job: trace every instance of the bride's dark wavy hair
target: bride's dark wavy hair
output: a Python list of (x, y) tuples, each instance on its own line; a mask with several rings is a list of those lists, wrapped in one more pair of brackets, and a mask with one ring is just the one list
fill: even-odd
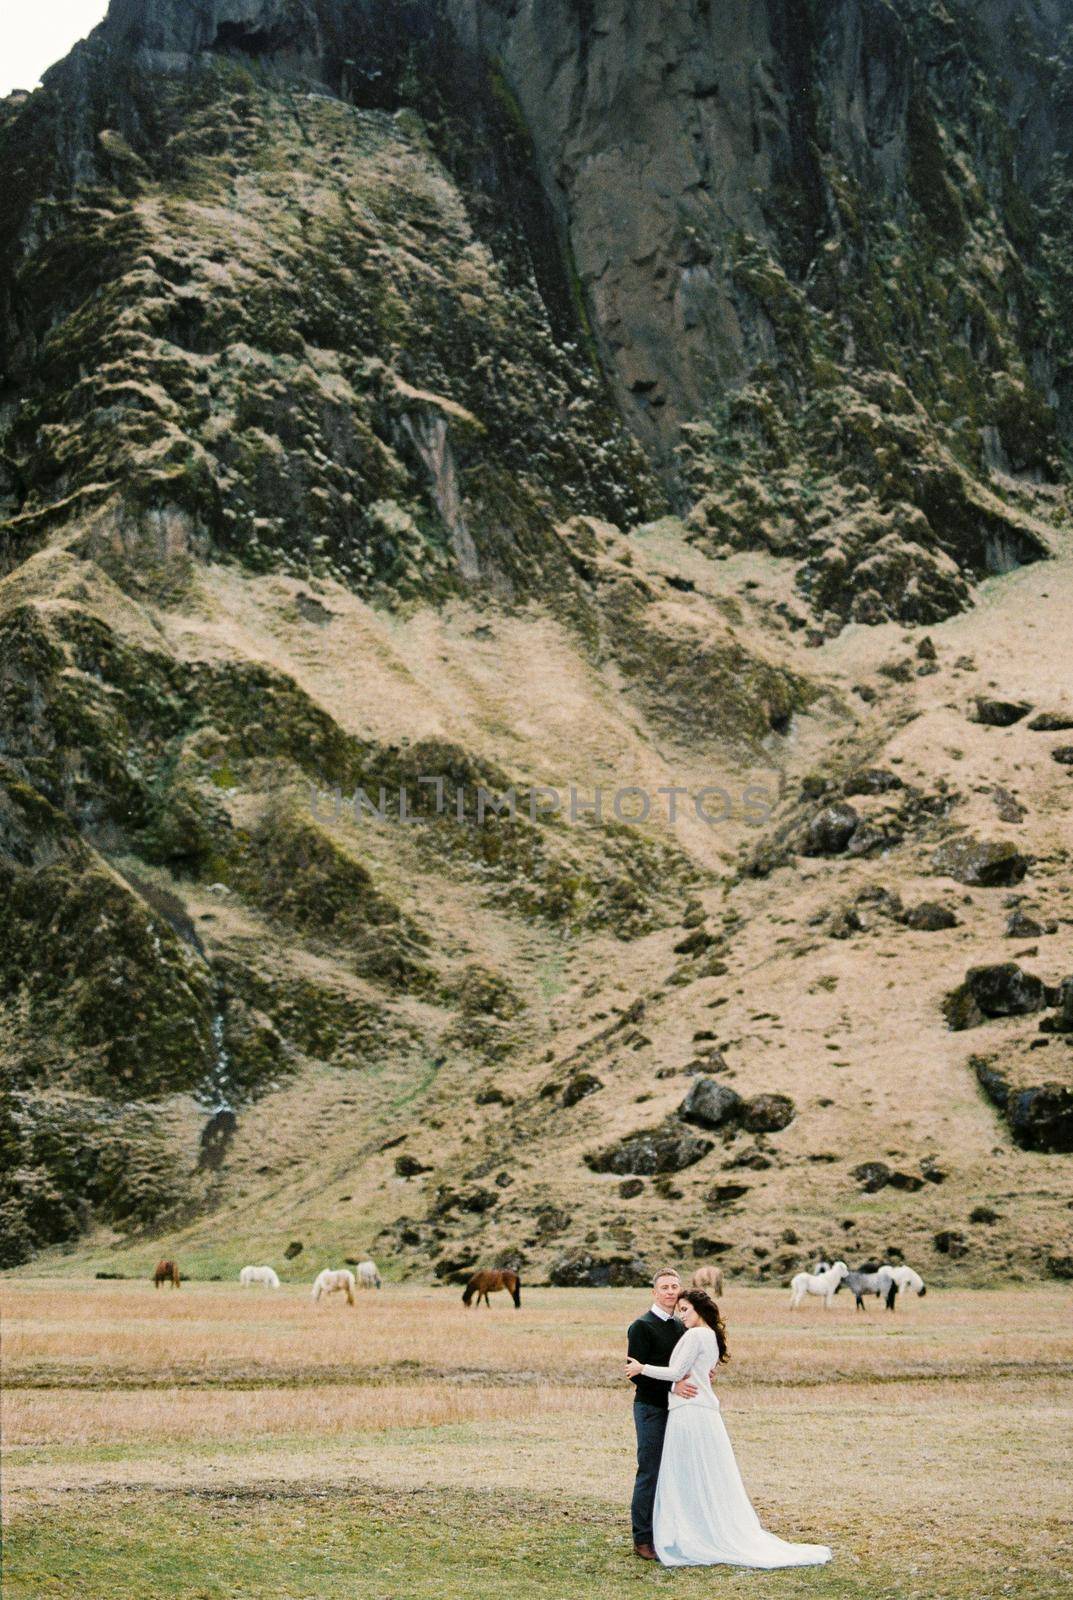
[(715, 1333), (718, 1347), (720, 1363), (727, 1363), (730, 1358), (725, 1324), (716, 1302), (702, 1289), (690, 1289), (683, 1291), (679, 1298), (687, 1301), (697, 1312), (704, 1321)]

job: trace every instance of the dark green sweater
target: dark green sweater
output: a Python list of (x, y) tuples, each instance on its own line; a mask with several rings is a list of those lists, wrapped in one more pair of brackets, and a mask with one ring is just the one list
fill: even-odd
[[(651, 1310), (631, 1324), (628, 1330), (628, 1355), (644, 1363), (664, 1366), (669, 1364), (672, 1351), (685, 1331), (684, 1325), (676, 1319), (660, 1320)], [(666, 1409), (671, 1385), (665, 1380), (660, 1380), (641, 1375), (631, 1380), (635, 1387), (634, 1400)]]

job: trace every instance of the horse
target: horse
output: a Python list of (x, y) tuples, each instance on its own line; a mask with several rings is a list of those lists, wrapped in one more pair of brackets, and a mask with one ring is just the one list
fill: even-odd
[(240, 1284), (244, 1286), (259, 1284), (276, 1289), (280, 1288), (280, 1279), (274, 1270), (269, 1266), (257, 1266), (247, 1265), (241, 1271), (239, 1277)]
[(922, 1278), (913, 1269), (906, 1265), (890, 1265), (886, 1269), (895, 1283), (899, 1294), (916, 1293), (918, 1297), (923, 1297), (926, 1293), (926, 1287)]
[(724, 1289), (724, 1276), (721, 1268), (713, 1265), (705, 1265), (696, 1269), (692, 1274), (691, 1289), (704, 1289), (713, 1299), (722, 1296)]
[(312, 1298), (315, 1303), (319, 1301), (323, 1295), (338, 1292), (345, 1292), (348, 1305), (354, 1305), (355, 1277), (349, 1269), (323, 1269), (313, 1283)]
[(791, 1309), (796, 1309), (809, 1294), (824, 1298), (825, 1309), (830, 1309), (837, 1289), (849, 1270), (844, 1262), (836, 1261), (832, 1266), (823, 1271), (816, 1273), (800, 1272), (791, 1279)]
[(854, 1294), (857, 1311), (865, 1311), (863, 1295), (874, 1293), (877, 1297), (884, 1298), (888, 1311), (893, 1311), (898, 1289), (889, 1267), (880, 1267), (877, 1271), (868, 1273), (860, 1271), (846, 1273), (836, 1289), (837, 1294), (844, 1286)]
[(179, 1269), (176, 1262), (168, 1259), (161, 1259), (157, 1264), (153, 1277), (154, 1285), (157, 1289), (165, 1282), (170, 1282), (173, 1288), (179, 1288), (181, 1279)]
[(488, 1297), (490, 1292), (495, 1292), (505, 1289), (510, 1292), (516, 1308), (520, 1308), (520, 1277), (516, 1271), (509, 1269), (486, 1269), (476, 1272), (470, 1279), (462, 1295), (463, 1304), (469, 1308), (475, 1294), (477, 1306), (483, 1296), (486, 1305), (490, 1305)]
[(382, 1288), (382, 1280), (379, 1272), (373, 1260), (366, 1259), (358, 1264), (356, 1270), (357, 1285), (364, 1290), (372, 1288), (378, 1289)]

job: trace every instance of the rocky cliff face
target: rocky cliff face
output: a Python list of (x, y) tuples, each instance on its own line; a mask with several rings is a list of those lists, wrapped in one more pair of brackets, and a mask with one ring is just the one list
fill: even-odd
[[(734, 966), (728, 938), (706, 922), (731, 873), (790, 872), (807, 818), (795, 790), (762, 847), (737, 817), (731, 836), (526, 814), (483, 828), (341, 821), (339, 795), (419, 786), (431, 774), (470, 791), (563, 779), (565, 766), (704, 786), (712, 762), (795, 771), (805, 800), (844, 801), (809, 769), (840, 739), (864, 763), (909, 719), (917, 666), (837, 638), (846, 623), (940, 624), (970, 609), (976, 581), (1063, 552), (1067, 507), (1073, 46), (1062, 4), (756, 0), (732, 6), (496, 0), (114, 0), (105, 23), (35, 93), (1, 106), (0, 390), (0, 965), (11, 1260), (99, 1220), (124, 1228), (220, 1204), (256, 1106), (316, 1105), (345, 1072), (383, 1074), (382, 1135), (413, 1098), (428, 1130), (465, 1107), (458, 1146), (393, 1177), (369, 1155), (362, 1218), (450, 1275), (455, 1236), (496, 1225), (502, 1251), (531, 1215), (588, 1217), (603, 1243), (630, 1233), (609, 1195), (589, 1132), (590, 1097), (617, 1094), (614, 1130), (648, 1150), (698, 1149), (698, 1172), (721, 1155), (678, 1127), (664, 1078)], [(907, 872), (958, 812), (931, 776), (842, 841), (857, 863), (905, 849)], [(552, 1154), (525, 1194), (484, 1189), (471, 1144), (489, 1129)], [(390, 1218), (391, 1183), (432, 1172), (426, 1216)], [(625, 1062), (641, 1072), (671, 1124), (637, 1131)], [(786, 1099), (764, 1080), (719, 1139), (765, 1139), (750, 1104)], [(562, 965), (592, 974), (558, 1014)], [(578, 1032), (576, 1009), (633, 1020)], [(548, 1221), (529, 1243), (542, 1252), (568, 1228)], [(918, 670), (957, 692), (925, 653)]]

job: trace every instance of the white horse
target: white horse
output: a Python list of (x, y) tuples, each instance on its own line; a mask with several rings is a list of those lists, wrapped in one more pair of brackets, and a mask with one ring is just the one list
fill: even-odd
[(375, 1263), (367, 1259), (358, 1264), (356, 1271), (357, 1284), (360, 1288), (365, 1289), (375, 1288), (379, 1290), (382, 1286), (382, 1280)]
[(240, 1271), (239, 1280), (240, 1284), (244, 1286), (259, 1284), (276, 1289), (280, 1288), (280, 1280), (274, 1269), (266, 1265), (259, 1266), (247, 1265)]
[(355, 1277), (349, 1269), (323, 1269), (313, 1283), (312, 1298), (315, 1303), (319, 1301), (323, 1295), (338, 1292), (345, 1292), (348, 1305), (354, 1305)]
[(887, 1265), (886, 1270), (897, 1286), (899, 1295), (913, 1293), (919, 1296), (925, 1295), (926, 1289), (923, 1279), (913, 1269), (906, 1265)]
[(694, 1289), (701, 1289), (705, 1291), (712, 1297), (720, 1297), (724, 1291), (724, 1276), (721, 1268), (713, 1265), (704, 1265), (699, 1267), (693, 1272), (690, 1287)]
[(843, 1278), (849, 1270), (844, 1262), (838, 1261), (826, 1270), (816, 1273), (800, 1272), (791, 1279), (791, 1309), (796, 1309), (808, 1295), (823, 1297), (827, 1309), (831, 1308), (835, 1294)]

